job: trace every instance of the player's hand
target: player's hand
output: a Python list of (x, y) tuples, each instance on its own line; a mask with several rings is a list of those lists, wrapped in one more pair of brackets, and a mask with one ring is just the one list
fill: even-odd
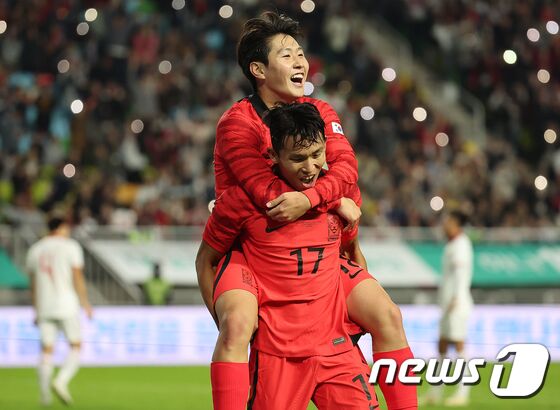
[(267, 203), (268, 210), (267, 215), (272, 219), (279, 222), (291, 222), (296, 220), (307, 212), (311, 208), (311, 204), (306, 195), (298, 191), (288, 192), (284, 193), (275, 199)]
[(91, 305), (88, 304), (84, 306), (84, 309), (89, 320), (92, 320), (93, 318), (93, 310), (91, 306)]
[(355, 203), (352, 199), (347, 198), (343, 197), (341, 200), (341, 204), (337, 210), (338, 215), (345, 220), (348, 224), (344, 230), (351, 230), (357, 225), (362, 214), (360, 209)]

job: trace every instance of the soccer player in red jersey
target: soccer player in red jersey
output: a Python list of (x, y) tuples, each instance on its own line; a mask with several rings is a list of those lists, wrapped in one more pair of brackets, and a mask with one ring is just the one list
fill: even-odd
[[(253, 384), (248, 405), (248, 409), (306, 409), (311, 399), (321, 409), (369, 409), (377, 407), (377, 400), (372, 386), (367, 384), (370, 371), (358, 348), (353, 346), (348, 330), (348, 318), (340, 267), (339, 253), (343, 226), (337, 214), (310, 212), (293, 223), (271, 227), (269, 218), (251, 200), (242, 188), (235, 186), (225, 191), (218, 199), (206, 226), (197, 259), (197, 273), (213, 275), (213, 267), (226, 255), (218, 271), (215, 286), (219, 286), (228, 265), (233, 262), (231, 247), (238, 236), (248, 265), (254, 274), (245, 272), (245, 282), (251, 286), (259, 304), (259, 327), (252, 343), (251, 366)], [(271, 127), (273, 149), (270, 154), (277, 166), (276, 171), (290, 186), (299, 191), (314, 186), (321, 173), (325, 158), (324, 122), (315, 106), (309, 103), (294, 103), (273, 109), (267, 117)], [(355, 275), (360, 268), (348, 265), (353, 271), (348, 274)]]
[[(323, 213), (332, 209), (352, 224), (356, 224), (361, 212), (348, 198), (352, 189), (356, 189), (357, 167), (354, 153), (344, 134), (337, 115), (328, 103), (303, 96), (303, 87), (308, 73), (308, 63), (297, 40), (299, 30), (297, 22), (270, 12), (246, 23), (238, 45), (238, 62), (255, 90), (255, 94), (234, 104), (219, 121), (214, 155), (217, 197), (230, 187), (240, 186), (258, 208), (265, 210), (270, 218), (280, 224), (295, 221), (310, 210)], [(214, 404), (216, 408), (225, 408), (219, 403), (232, 401), (234, 396), (240, 404), (247, 397), (249, 385), (247, 347), (257, 325), (258, 302), (244, 279), (250, 271), (240, 249), (234, 249), (231, 258), (236, 263), (229, 263), (223, 271), (219, 287), (214, 291), (214, 277), (210, 275), (199, 278), (200, 287), (207, 305), (219, 324), (220, 333), (213, 356), (211, 370)], [(305, 186), (302, 192), (295, 191), (273, 172), (266, 157), (270, 141), (270, 130), (261, 118), (262, 113), (277, 102), (289, 103), (294, 101), (314, 103), (325, 122), (325, 133), (327, 137), (326, 156), (329, 172), (313, 186)], [(380, 285), (364, 271), (353, 277), (344, 274), (343, 268), (342, 276), (350, 318), (373, 336), (374, 359), (392, 357), (399, 363), (412, 356), (404, 333), (400, 311)], [(379, 384), (390, 409), (416, 408), (416, 386)], [(346, 254), (355, 262), (365, 267), (365, 260), (355, 239), (346, 247)], [(225, 391), (220, 387), (227, 384), (232, 388)], [(217, 292), (219, 297), (214, 301), (212, 294)]]

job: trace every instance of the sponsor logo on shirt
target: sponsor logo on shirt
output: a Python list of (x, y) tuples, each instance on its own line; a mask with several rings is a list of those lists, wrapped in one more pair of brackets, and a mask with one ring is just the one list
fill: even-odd
[(344, 135), (343, 129), (340, 123), (333, 122), (331, 123), (333, 132), (336, 133)]

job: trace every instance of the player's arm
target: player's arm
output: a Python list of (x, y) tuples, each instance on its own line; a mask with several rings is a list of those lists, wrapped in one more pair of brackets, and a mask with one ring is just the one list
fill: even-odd
[(34, 312), (34, 324), (37, 326), (38, 322), (37, 299), (36, 280), (34, 273), (30, 271), (29, 273), (30, 281), (30, 288), (32, 305)]
[(37, 298), (37, 286), (35, 274), (35, 264), (34, 255), (32, 251), (27, 253), (25, 263), (26, 270), (30, 279), (30, 285), (31, 301), (34, 312), (34, 319), (33, 321), (36, 326), (38, 323)]
[(232, 246), (235, 240), (241, 232), (244, 221), (254, 210), (252, 204), (247, 195), (240, 187), (232, 187), (224, 192), (216, 201), (210, 217), (207, 221), (203, 234), (203, 239), (198, 251), (195, 263), (200, 291), (206, 305), (213, 318), (216, 319), (213, 304), (213, 290), (215, 275), (215, 268), (221, 259)]
[[(338, 210), (339, 215), (346, 220), (355, 220), (355, 224), (349, 222), (343, 231), (341, 241), (341, 253), (348, 258), (363, 267), (367, 269), (367, 265), (366, 260), (359, 243), (358, 234), (358, 224), (361, 213), (360, 207), (361, 203), (361, 195), (358, 186), (354, 184), (354, 187), (346, 194), (350, 197), (343, 197), (341, 200), (341, 205)], [(342, 215), (348, 215), (347, 219)]]
[(216, 317), (213, 304), (213, 289), (215, 274), (215, 268), (225, 253), (215, 249), (203, 240), (201, 243), (197, 254), (195, 263), (199, 287), (205, 304), (215, 321), (216, 323)]
[(74, 287), (78, 296), (81, 305), (86, 312), (88, 318), (91, 319), (93, 316), (93, 311), (88, 298), (86, 286), (83, 271), (81, 267), (73, 267), (72, 270)]
[(271, 201), (284, 194), (283, 200), (289, 201), (283, 204), (282, 212), (283, 220), (290, 221), (297, 219), (311, 208), (311, 202), (306, 195), (307, 191), (301, 192), (296, 191), (274, 174), (268, 162), (264, 159), (260, 150), (261, 146), (261, 131), (255, 124), (251, 124), (241, 115), (231, 114), (219, 121), (217, 128), (216, 151), (225, 161), (225, 162), (237, 179), (238, 184), (260, 209), (272, 208), (278, 204), (271, 205)]
[(357, 264), (366, 269), (367, 269), (367, 262), (363, 253), (361, 249), (357, 235), (353, 238), (345, 241), (341, 243), (341, 253), (346, 257)]
[(470, 263), (469, 258), (473, 256), (469, 248), (461, 247), (458, 252), (454, 253), (452, 262), (453, 270), (453, 274), (456, 279), (456, 286), (453, 290), (453, 296), (447, 308), (447, 312), (451, 312), (459, 302), (459, 295), (463, 295), (463, 290), (470, 288), (470, 280), (471, 278), (469, 270)]
[(325, 123), (326, 147), (326, 159), (329, 169), (325, 176), (319, 179), (315, 187), (307, 191), (306, 194), (310, 199), (313, 207), (322, 212), (329, 210), (335, 210), (341, 205), (337, 201), (344, 197), (353, 197), (349, 194), (354, 190), (358, 180), (358, 176), (357, 161), (352, 147), (343, 133), (340, 120), (337, 114), (329, 104), (323, 101), (318, 101), (316, 104), (320, 111)]

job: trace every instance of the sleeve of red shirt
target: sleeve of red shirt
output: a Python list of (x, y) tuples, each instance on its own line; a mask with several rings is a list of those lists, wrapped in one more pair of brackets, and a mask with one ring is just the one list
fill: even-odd
[[(237, 178), (239, 184), (251, 198), (256, 205), (261, 208), (266, 208), (266, 203), (285, 192), (294, 191), (291, 187), (274, 174), (268, 163), (263, 158), (261, 149), (262, 131), (240, 114), (232, 113), (226, 117), (222, 118), (218, 124), (217, 133), (216, 149), (225, 160), (232, 172)], [(316, 207), (321, 212), (336, 208), (341, 204), (337, 202), (357, 181), (357, 163), (351, 146), (343, 134), (333, 132), (333, 122), (340, 126), (340, 120), (330, 105), (321, 101), (317, 101), (321, 106), (320, 110), (326, 125), (325, 132), (327, 136), (327, 162), (329, 166), (329, 175), (319, 180), (316, 187), (303, 191), (309, 199), (312, 207)]]
[(284, 192), (293, 191), (291, 187), (281, 179), (275, 175), (267, 161), (263, 158), (261, 150), (262, 131), (240, 114), (233, 113), (223, 118), (218, 123), (217, 130), (216, 149), (225, 160), (228, 166), (236, 177), (239, 184), (259, 208), (266, 208), (266, 203), (275, 198)]
[(214, 207), (210, 216), (206, 223), (202, 239), (218, 252), (225, 253), (231, 248), (234, 242), (241, 232), (244, 222), (250, 214), (251, 210), (251, 201), (240, 187), (235, 187), (227, 189), (216, 201)]
[[(355, 202), (358, 207), (361, 207), (362, 203), (361, 193), (359, 188), (356, 183), (346, 195), (347, 198), (351, 199)], [(343, 231), (342, 236), (342, 242), (345, 243), (351, 241), (358, 236), (359, 224), (356, 224), (353, 229)]]
[(339, 117), (331, 106), (324, 101), (316, 100), (314, 103), (320, 111), (325, 123), (325, 134), (327, 138), (326, 149), (326, 156), (329, 172), (323, 177), (318, 180), (315, 187), (306, 191), (305, 192), (311, 202), (312, 206), (316, 206), (318, 211), (323, 212), (335, 209), (340, 205), (339, 199), (347, 195), (356, 186), (358, 178), (357, 161), (353, 150), (349, 142), (343, 133)]

